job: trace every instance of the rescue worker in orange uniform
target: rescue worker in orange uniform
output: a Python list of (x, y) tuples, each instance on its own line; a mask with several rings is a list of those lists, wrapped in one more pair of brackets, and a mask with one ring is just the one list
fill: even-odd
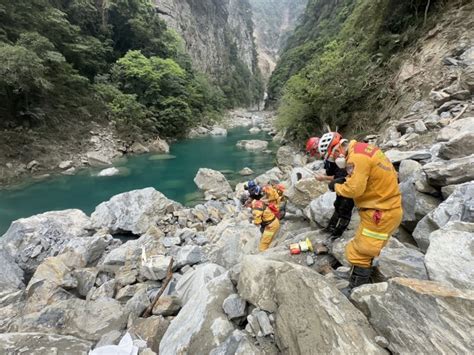
[(252, 206), (253, 223), (259, 226), (262, 233), (262, 235), (259, 246), (259, 251), (264, 251), (268, 249), (273, 239), (273, 238), (280, 228), (278, 204), (279, 197), (277, 191), (270, 185), (263, 187), (264, 198), (260, 199), (253, 199), (251, 208)]
[(350, 241), (345, 250), (346, 258), (353, 266), (348, 287), (341, 291), (348, 297), (353, 288), (368, 283), (373, 272), (372, 260), (379, 255), (382, 249), (387, 243), (390, 237), (400, 225), (402, 218), (402, 202), (398, 183), (397, 174), (391, 162), (379, 148), (369, 144), (355, 141), (341, 145), (342, 155), (335, 159), (339, 167), (345, 167), (348, 173), (345, 183), (339, 184), (335, 181), (330, 182), (330, 188), (339, 195), (348, 198), (352, 198), (359, 210), (360, 222), (354, 238)]

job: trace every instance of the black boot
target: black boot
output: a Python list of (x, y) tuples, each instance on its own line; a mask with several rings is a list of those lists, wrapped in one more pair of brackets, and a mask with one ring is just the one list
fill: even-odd
[(338, 224), (339, 218), (339, 213), (335, 212), (334, 212), (326, 228), (323, 229), (324, 231), (332, 234), (336, 228)]
[(350, 219), (342, 218), (340, 218), (336, 228), (333, 231), (331, 237), (332, 240), (334, 240), (341, 236), (347, 228), (350, 223)]
[(349, 281), (349, 286), (341, 290), (342, 293), (348, 298), (349, 298), (353, 288), (366, 284), (370, 282), (370, 278), (373, 272), (373, 268), (372, 267), (368, 268), (363, 268), (356, 266), (354, 266), (351, 273)]

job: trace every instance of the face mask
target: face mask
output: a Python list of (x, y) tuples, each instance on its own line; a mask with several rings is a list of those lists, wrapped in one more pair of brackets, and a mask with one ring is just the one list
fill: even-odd
[(339, 157), (337, 158), (336, 158), (335, 162), (337, 166), (341, 169), (345, 169), (346, 167), (346, 158), (344, 157)]

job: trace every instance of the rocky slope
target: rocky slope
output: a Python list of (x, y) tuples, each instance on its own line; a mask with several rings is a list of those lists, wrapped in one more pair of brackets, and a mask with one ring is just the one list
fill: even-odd
[[(474, 227), (474, 166), (471, 153), (457, 143), (471, 128), (459, 133), (453, 126), (473, 119), (463, 116), (441, 129), (433, 126), (432, 133), (447, 138), (433, 150), (390, 150), (386, 153), (398, 167), (404, 203), (404, 217), (401, 227), (377, 260), (377, 283), (356, 288), (350, 303), (338, 290), (347, 284), (343, 277), (348, 272), (343, 249), (353, 235), (357, 220), (356, 211), (350, 229), (332, 246), (329, 254), (289, 255), (288, 244), (309, 238), (315, 246), (329, 237), (321, 229), (331, 216), (335, 194), (311, 177), (310, 171), (322, 168), (320, 162), (307, 162), (305, 157), (289, 146), (280, 147), (276, 167), (255, 179), (263, 184), (273, 180), (284, 181), (288, 188), (288, 213), (270, 249), (263, 253), (257, 253), (260, 231), (249, 222), (250, 212), (237, 202), (243, 186), (238, 185), (234, 195), (221, 173), (202, 168), (195, 180), (210, 201), (191, 208), (184, 207), (151, 188), (122, 193), (99, 205), (90, 217), (78, 210), (51, 212), (16, 221), (0, 240), (1, 263), (0, 282), (0, 352), (28, 352), (68, 354), (84, 354), (95, 347), (115, 353), (124, 348), (144, 354), (308, 354), (317, 349), (321, 353), (378, 353), (447, 352), (468, 353), (472, 347), (470, 333), (474, 318), (473, 259)], [(113, 237), (116, 233), (133, 235), (137, 238), (123, 243)], [(147, 308), (152, 312), (150, 318), (143, 315)], [(152, 303), (159, 292), (161, 296), (152, 308)], [(297, 181), (297, 172), (304, 177)]]
[(296, 25), (299, 16), (303, 13), (307, 0), (249, 0), (253, 10), (254, 33), (258, 55), (258, 62), (260, 70), (267, 83), (271, 74), (275, 68), (279, 57), (279, 52), (284, 46), (289, 35)]
[[(187, 51), (191, 56), (195, 67), (218, 80), (224, 71), (229, 70), (231, 55), (235, 57), (244, 64), (251, 73), (256, 74), (256, 58), (250, 7), (247, 0), (187, 0), (183, 1), (167, 0), (159, 0), (156, 7), (168, 25), (179, 33), (184, 39)], [(235, 45), (235, 52), (230, 48)]]

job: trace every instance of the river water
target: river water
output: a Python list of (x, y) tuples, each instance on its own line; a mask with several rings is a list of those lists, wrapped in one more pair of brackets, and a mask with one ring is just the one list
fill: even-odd
[(12, 221), (47, 211), (77, 208), (90, 215), (98, 204), (119, 193), (147, 187), (154, 187), (173, 200), (189, 205), (197, 203), (202, 197), (193, 181), (198, 169), (202, 167), (222, 171), (232, 184), (249, 179), (239, 175), (238, 171), (245, 167), (250, 167), (257, 175), (273, 167), (276, 147), (270, 143), (269, 148), (273, 153), (251, 153), (236, 147), (237, 141), (245, 139), (259, 139), (272, 141), (266, 133), (250, 134), (249, 127), (240, 127), (228, 131), (228, 137), (216, 137), (208, 136), (201, 138), (189, 139), (174, 143), (171, 147), (170, 156), (155, 155), (149, 154), (131, 157), (113, 165), (125, 171), (124, 175), (109, 177), (97, 177), (98, 170), (86, 169), (73, 176), (55, 176), (41, 181), (31, 182), (0, 191), (0, 236), (7, 230)]

